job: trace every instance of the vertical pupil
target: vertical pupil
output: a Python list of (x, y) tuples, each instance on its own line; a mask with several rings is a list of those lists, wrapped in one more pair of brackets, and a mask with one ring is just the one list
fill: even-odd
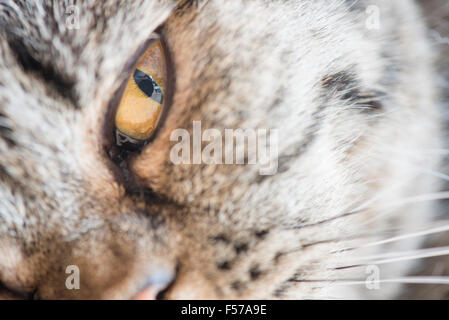
[(148, 97), (152, 97), (154, 90), (154, 86), (153, 81), (148, 75), (141, 71), (137, 69), (134, 74), (134, 80), (140, 90), (142, 90)]

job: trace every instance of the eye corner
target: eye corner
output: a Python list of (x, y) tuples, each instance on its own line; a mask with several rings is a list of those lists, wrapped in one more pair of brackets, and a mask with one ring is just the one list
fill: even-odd
[(4, 282), (0, 281), (0, 300), (32, 300), (35, 293), (35, 290), (28, 292), (13, 289), (7, 286)]
[(140, 152), (143, 148), (149, 141), (150, 140), (140, 140), (134, 139), (128, 136), (121, 132), (116, 128), (115, 131), (115, 142), (117, 147), (122, 148), (128, 151), (133, 152)]

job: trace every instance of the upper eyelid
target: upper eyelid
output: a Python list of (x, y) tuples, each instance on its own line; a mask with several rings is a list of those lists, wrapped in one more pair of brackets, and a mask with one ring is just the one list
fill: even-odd
[(136, 65), (139, 59), (151, 45), (154, 41), (159, 40), (161, 40), (161, 36), (157, 33), (153, 32), (142, 45), (140, 45), (138, 49), (135, 52), (127, 61), (125, 65), (121, 74), (124, 78), (128, 78), (129, 76), (136, 67)]

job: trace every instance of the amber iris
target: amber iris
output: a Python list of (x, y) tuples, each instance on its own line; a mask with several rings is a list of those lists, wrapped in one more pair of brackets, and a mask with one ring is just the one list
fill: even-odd
[(128, 81), (115, 116), (115, 125), (117, 130), (120, 135), (130, 138), (139, 142), (143, 142), (150, 139), (156, 129), (164, 107), (164, 96), (166, 80), (166, 66), (165, 53), (161, 41), (158, 39), (153, 41), (148, 50), (140, 58), (133, 73)]

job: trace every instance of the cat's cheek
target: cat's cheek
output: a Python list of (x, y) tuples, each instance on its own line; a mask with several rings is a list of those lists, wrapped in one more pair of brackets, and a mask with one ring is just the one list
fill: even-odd
[[(33, 290), (34, 285), (33, 280), (35, 275), (29, 270), (33, 270), (33, 268), (28, 268), (27, 260), (26, 260), (18, 246), (14, 244), (8, 243), (8, 241), (2, 241), (2, 245), (0, 248), (0, 255), (1, 259), (0, 264), (0, 281), (9, 288), (19, 292), (28, 292), (29, 290)], [(0, 298), (2, 297), (0, 291)]]

